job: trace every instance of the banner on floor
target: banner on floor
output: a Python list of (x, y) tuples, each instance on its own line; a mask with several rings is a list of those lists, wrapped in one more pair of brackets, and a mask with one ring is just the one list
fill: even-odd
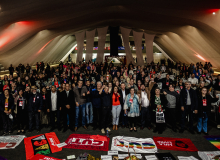
[(65, 142), (67, 145), (62, 148), (78, 149), (89, 150), (107, 151), (109, 150), (109, 143), (110, 139), (108, 137), (104, 136), (102, 137), (107, 138), (107, 141), (103, 140), (96, 140), (90, 137), (92, 137), (92, 136), (88, 134), (71, 134)]
[(175, 138), (159, 137), (153, 137), (154, 141), (155, 142), (158, 149), (167, 150), (185, 151), (190, 151), (195, 152), (193, 151), (198, 151), (198, 150), (195, 146), (190, 139), (184, 138)]
[(113, 137), (112, 142), (111, 150), (115, 150), (119, 151), (128, 152), (128, 145), (129, 147), (129, 152), (144, 153), (153, 153), (157, 152), (157, 148), (155, 144), (153, 139), (151, 138), (138, 138), (132, 137), (116, 136), (117, 137)]
[(26, 160), (29, 160), (37, 154), (42, 154), (44, 155), (61, 151), (61, 150), (63, 150), (56, 145), (61, 143), (60, 142), (55, 133), (56, 132), (50, 132), (52, 133), (48, 133), (39, 135), (26, 138), (24, 138), (24, 141), (26, 153)]
[(13, 149), (18, 146), (25, 137), (24, 135), (12, 135), (10, 136), (0, 136), (0, 149)]
[(41, 155), (42, 154), (38, 154), (36, 155), (32, 158), (29, 160), (67, 160), (65, 159), (60, 159), (47, 156)]
[(198, 153), (199, 157), (203, 160), (219, 160), (220, 158), (220, 151), (207, 151), (201, 152), (203, 151), (198, 151)]
[(216, 147), (219, 149), (220, 149), (220, 136), (204, 136), (206, 139)]

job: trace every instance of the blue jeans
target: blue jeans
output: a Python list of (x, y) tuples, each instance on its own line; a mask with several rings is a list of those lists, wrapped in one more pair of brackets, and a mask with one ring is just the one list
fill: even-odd
[(207, 125), (208, 117), (206, 112), (204, 112), (203, 115), (203, 117), (199, 117), (198, 119), (198, 123), (197, 126), (198, 132), (201, 132), (203, 128), (203, 130), (206, 134), (207, 132)]
[[(92, 103), (91, 102), (87, 102), (86, 105), (86, 116), (87, 124), (93, 123), (93, 110)], [(89, 113), (90, 113), (90, 114), (89, 115)]]
[(76, 114), (75, 123), (75, 127), (78, 127), (78, 122), (80, 111), (82, 115), (82, 126), (85, 126), (86, 117), (85, 114), (86, 107), (86, 103), (81, 105), (80, 105), (77, 107), (76, 105)]
[(121, 110), (121, 105), (116, 105), (118, 106), (112, 106), (112, 110), (113, 120), (113, 125), (118, 125), (119, 121), (119, 118)]
[(39, 129), (39, 120), (40, 122), (39, 117), (39, 112), (29, 112), (29, 130), (31, 130), (33, 125), (33, 118), (35, 118), (36, 129)]

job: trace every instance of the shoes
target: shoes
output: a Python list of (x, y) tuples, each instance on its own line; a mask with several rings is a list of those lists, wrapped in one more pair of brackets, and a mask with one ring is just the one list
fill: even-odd
[(190, 130), (188, 131), (192, 134), (194, 134), (196, 133), (192, 130)]
[(2, 136), (4, 136), (8, 133), (4, 132), (3, 131)]
[(105, 133), (104, 127), (103, 129), (101, 129), (102, 134), (106, 134)]
[(109, 127), (107, 127), (106, 130), (108, 130), (110, 132), (111, 131)]
[(76, 126), (74, 130), (77, 131), (78, 128)]
[(116, 124), (115, 126), (115, 130), (118, 130), (118, 126)]
[(113, 130), (117, 129), (116, 128), (116, 125), (113, 125)]
[(134, 129), (134, 132), (137, 132), (136, 126)]
[(85, 126), (84, 124), (83, 128), (87, 130), (86, 124)]
[(54, 129), (55, 131), (55, 127), (52, 127), (50, 130), (51, 133)]
[(180, 128), (179, 133), (183, 133), (184, 131), (185, 130), (181, 129)]
[(66, 126), (63, 130), (63, 134), (64, 133), (67, 131), (67, 127)]
[(139, 128), (142, 130), (145, 128), (143, 127)]
[(134, 131), (133, 130), (133, 128), (130, 128), (130, 132)]

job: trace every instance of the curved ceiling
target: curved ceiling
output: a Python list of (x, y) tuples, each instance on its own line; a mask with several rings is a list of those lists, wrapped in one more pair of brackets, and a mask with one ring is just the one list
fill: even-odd
[[(169, 0), (141, 0), (137, 1), (125, 0), (62, 0), (2, 0), (0, 3), (1, 8), (0, 13), (0, 63), (7, 67), (12, 62), (15, 66), (19, 63), (28, 63), (33, 64), (37, 61), (42, 61), (51, 62), (59, 60), (67, 53), (69, 49), (73, 47), (73, 43), (75, 39), (72, 35), (83, 30), (90, 30), (99, 27), (110, 26), (121, 26), (131, 28), (136, 31), (145, 32), (149, 34), (156, 34), (154, 41), (175, 61), (180, 61), (186, 63), (195, 63), (199, 61), (211, 61), (215, 67), (220, 68), (220, 38), (220, 14), (218, 8), (220, 8), (220, 2), (216, 1), (197, 1), (187, 0), (183, 1)], [(216, 11), (215, 15), (211, 14)]]

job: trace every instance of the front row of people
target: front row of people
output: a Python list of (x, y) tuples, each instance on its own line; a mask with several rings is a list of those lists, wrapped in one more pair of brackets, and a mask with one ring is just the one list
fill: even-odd
[[(98, 81), (95, 89), (87, 90), (88, 86), (82, 86), (82, 81), (78, 81), (78, 85), (71, 90), (69, 84), (65, 84), (65, 88), (62, 92), (58, 90), (54, 84), (50, 90), (46, 92), (38, 93), (35, 86), (32, 86), (31, 93), (28, 88), (24, 91), (20, 88), (15, 96), (13, 97), (8, 89), (4, 90), (4, 94), (1, 95), (0, 100), (0, 111), (3, 122), (4, 135), (12, 133), (12, 122), (17, 123), (18, 133), (25, 133), (25, 125), (29, 125), (29, 130), (31, 133), (34, 123), (38, 132), (40, 131), (40, 119), (46, 115), (50, 118), (50, 123), (51, 127), (50, 131), (54, 131), (56, 124), (59, 131), (61, 130), (61, 121), (63, 121), (64, 133), (69, 128), (73, 131), (77, 130), (79, 126), (79, 118), (81, 113), (82, 120), (81, 123), (84, 129), (87, 129), (87, 126), (92, 120), (88, 113), (93, 112), (93, 129), (99, 128), (104, 135), (106, 130), (110, 131), (109, 122), (112, 119), (113, 130), (118, 130), (119, 120), (120, 119), (123, 126), (128, 124), (127, 121), (129, 121), (130, 126), (129, 130), (137, 132), (137, 125), (140, 119), (137, 117), (141, 116), (141, 131), (146, 126), (150, 131), (151, 127), (151, 122), (155, 120), (156, 124), (154, 131), (160, 134), (163, 132), (166, 123), (170, 123), (173, 131), (177, 132), (176, 119), (180, 108), (181, 110), (181, 126), (180, 133), (184, 133), (186, 117), (189, 117), (189, 131), (194, 135), (193, 124), (194, 114), (197, 114), (198, 118), (197, 129), (198, 133), (205, 132), (203, 133), (208, 134), (207, 125), (208, 118), (211, 110), (211, 103), (217, 101), (219, 97), (213, 98), (208, 94), (207, 88), (203, 87), (199, 95), (191, 88), (191, 84), (188, 80), (185, 84), (185, 88), (181, 90), (180, 94), (174, 91), (174, 86), (170, 83), (169, 89), (162, 92), (158, 87), (151, 87), (146, 87), (142, 84), (139, 91), (135, 94), (135, 89), (131, 87), (129, 92), (125, 87), (125, 83), (121, 83), (121, 89), (119, 90), (118, 86), (113, 87), (113, 91), (109, 92), (109, 87), (104, 85)], [(91, 103), (92, 107), (88, 107), (88, 103)], [(88, 102), (88, 97), (90, 97), (91, 102)]]

